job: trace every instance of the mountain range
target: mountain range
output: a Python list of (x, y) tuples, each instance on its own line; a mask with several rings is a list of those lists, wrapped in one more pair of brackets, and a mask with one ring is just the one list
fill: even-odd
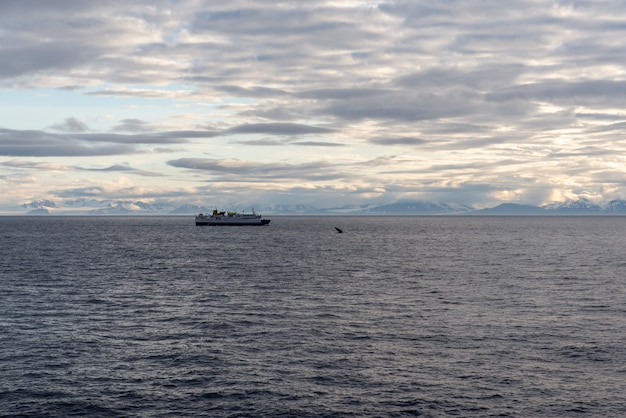
[[(256, 211), (268, 215), (472, 215), (476, 216), (485, 215), (509, 216), (552, 215), (626, 215), (626, 200), (613, 200), (603, 204), (598, 204), (585, 199), (575, 201), (561, 202), (540, 206), (511, 203), (504, 203), (490, 208), (476, 209), (468, 205), (456, 204), (445, 204), (406, 200), (380, 204), (321, 208), (302, 204), (290, 205), (278, 204), (271, 206), (258, 207)], [(98, 216), (119, 215), (190, 215), (200, 213), (210, 213), (213, 209), (203, 206), (192, 204), (173, 205), (169, 203), (148, 203), (137, 201), (92, 200), (81, 199), (66, 201), (62, 204), (47, 200), (40, 200), (21, 205), (25, 215), (94, 215)], [(248, 205), (233, 203), (220, 208), (242, 212), (250, 212), (255, 209)]]

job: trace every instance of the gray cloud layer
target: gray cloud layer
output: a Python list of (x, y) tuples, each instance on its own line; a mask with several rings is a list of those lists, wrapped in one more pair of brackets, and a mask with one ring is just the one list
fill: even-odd
[[(581, 196), (602, 199), (626, 197), (622, 135), (626, 121), (622, 108), (626, 91), (626, 3), (603, 1), (454, 1), (434, 3), (422, 1), (286, 2), (235, 0), (218, 4), (192, 1), (104, 2), (26, 0), (0, 3), (0, 86), (8, 92), (55, 88), (90, 100), (125, 99), (142, 104), (167, 102), (173, 109), (149, 121), (134, 114), (113, 120), (107, 130), (93, 130), (88, 122), (76, 116), (80, 109), (44, 129), (12, 130), (11, 121), (0, 118), (0, 154), (8, 157), (59, 158), (134, 157), (133, 165), (109, 160), (110, 172), (158, 173), (173, 179), (189, 171), (231, 182), (253, 175), (266, 183), (268, 200), (289, 190), (315, 200), (311, 193), (292, 187), (289, 179), (310, 182), (308, 190), (359, 190), (363, 199), (423, 198), (446, 202), (469, 198), (466, 203), (478, 204), (502, 200), (535, 203)], [(5, 170), (45, 170), (46, 165), (4, 165)], [(277, 145), (284, 154), (274, 157), (266, 151)], [(142, 156), (150, 156), (151, 167), (141, 167)], [(183, 123), (186, 109), (194, 116), (193, 122)], [(76, 168), (103, 164), (64, 164)]]

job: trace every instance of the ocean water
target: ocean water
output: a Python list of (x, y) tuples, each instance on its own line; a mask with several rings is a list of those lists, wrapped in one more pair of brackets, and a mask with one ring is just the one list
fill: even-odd
[[(626, 217), (274, 217), (267, 227), (195, 227), (193, 217), (138, 218), (0, 217), (0, 416), (207, 417), (481, 416), (569, 416), (618, 417), (626, 415)], [(334, 225), (344, 229), (343, 235), (335, 232)]]

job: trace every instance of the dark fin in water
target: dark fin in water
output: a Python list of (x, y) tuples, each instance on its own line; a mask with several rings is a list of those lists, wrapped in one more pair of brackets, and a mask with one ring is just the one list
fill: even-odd
[(343, 233), (343, 230), (337, 227), (335, 227), (336, 231), (339, 233)]

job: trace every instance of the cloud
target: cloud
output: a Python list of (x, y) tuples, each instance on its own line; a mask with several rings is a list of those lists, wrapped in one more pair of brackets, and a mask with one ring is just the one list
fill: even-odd
[(124, 119), (111, 129), (114, 132), (141, 132), (154, 131), (154, 128), (151, 128), (148, 122), (138, 119)]
[(292, 182), (297, 180), (318, 181), (326, 181), (342, 178), (345, 174), (336, 171), (336, 167), (326, 162), (318, 161), (298, 164), (276, 163), (260, 163), (235, 159), (183, 158), (166, 162), (173, 167), (207, 171), (219, 177), (220, 181), (238, 181), (255, 182), (280, 179), (284, 181)]
[(41, 44), (25, 46), (15, 46), (11, 48), (4, 48), (0, 49), (0, 61), (4, 64), (0, 66), (0, 79), (26, 75), (49, 70), (57, 71), (68, 70), (81, 63), (87, 61), (97, 58), (99, 52), (85, 45), (81, 45), (77, 48), (69, 48), (61, 42), (56, 43), (46, 42), (42, 42)]
[(231, 94), (231, 95), (240, 97), (259, 98), (270, 98), (284, 96), (290, 96), (290, 93), (284, 90), (261, 86), (245, 87), (230, 85), (216, 85), (216, 90)]
[(261, 146), (299, 146), (322, 147), (341, 147), (346, 146), (346, 144), (334, 142), (312, 141), (297, 141), (292, 138), (285, 139), (279, 140), (267, 138), (262, 139), (254, 140), (248, 140), (232, 141), (235, 143), (244, 145)]
[(129, 174), (133, 174), (141, 176), (152, 177), (161, 177), (164, 175), (161, 173), (153, 172), (142, 170), (137, 169), (130, 166), (126, 164), (117, 164), (102, 168), (88, 168), (77, 166), (74, 168), (81, 171), (102, 172), (124, 172)]
[[(419, 197), (487, 202), (497, 197), (538, 199), (544, 195), (571, 196), (577, 193), (626, 197), (626, 189), (614, 181), (625, 162), (623, 98), (626, 93), (625, 61), (626, 5), (618, 2), (540, 2), (528, 0), (426, 3), (406, 0), (333, 2), (323, 1), (267, 3), (236, 0), (220, 3), (160, 0), (144, 2), (27, 1), (0, 3), (0, 83), (5, 105), (0, 105), (0, 153), (9, 160), (0, 163), (0, 193), (5, 200), (25, 201), (38, 192), (47, 198), (50, 191), (78, 190), (75, 185), (92, 180), (83, 193), (96, 193), (107, 175), (134, 175), (135, 187), (111, 186), (105, 192), (145, 195), (142, 190), (176, 190), (181, 181), (190, 185), (194, 201), (204, 197), (207, 176), (237, 188), (239, 197), (258, 192), (267, 199), (333, 198), (332, 189), (364, 199)], [(227, 197), (230, 191), (213, 187)], [(246, 190), (247, 180), (256, 183)]]
[(285, 135), (298, 135), (321, 134), (327, 134), (335, 131), (332, 129), (293, 123), (257, 123), (255, 124), (245, 124), (233, 127), (225, 131), (224, 134), (262, 134)]
[(24, 169), (32, 169), (46, 171), (65, 171), (72, 170), (72, 167), (70, 166), (55, 163), (45, 162), (32, 161), (16, 160), (10, 160), (1, 162), (0, 161), (0, 165), (13, 168)]
[[(108, 133), (85, 133), (86, 126), (74, 118), (69, 118), (62, 124), (54, 124), (53, 129), (69, 133), (58, 134), (44, 131), (0, 129), (0, 155), (11, 156), (49, 156), (53, 157), (66, 156), (95, 156), (133, 154), (142, 152), (136, 145), (183, 144), (192, 140), (213, 138), (223, 136), (259, 134), (283, 136), (295, 136), (334, 133), (332, 129), (292, 123), (272, 123), (244, 124), (220, 131), (194, 130), (149, 132), (151, 128), (148, 123), (137, 119), (124, 119)], [(298, 145), (329, 146), (338, 146), (341, 144), (317, 141), (309, 142), (303, 141)], [(270, 143), (251, 141), (249, 145), (266, 145)], [(117, 133), (122, 131), (136, 133), (122, 134)]]
[(486, 95), (486, 100), (501, 102), (517, 100), (522, 100), (524, 101), (533, 100), (565, 104), (574, 104), (597, 105), (599, 100), (607, 104), (616, 104), (622, 99), (626, 93), (626, 81), (604, 80), (594, 80), (567, 82), (554, 80), (549, 82), (525, 84), (510, 87), (501, 91), (494, 92)]
[[(21, 131), (5, 129), (0, 129), (0, 155), (9, 156), (25, 156), (40, 157), (47, 156), (54, 157), (69, 156), (73, 157), (82, 156), (96, 156), (130, 154), (139, 152), (134, 146), (125, 144), (88, 144), (92, 141), (81, 141), (79, 135), (88, 135), (86, 134), (52, 134), (41, 131)], [(86, 136), (82, 138), (90, 138)]]
[(127, 164), (116, 164), (106, 167), (101, 168), (77, 166), (63, 165), (47, 162), (30, 161), (22, 160), (10, 160), (1, 162), (0, 165), (16, 169), (33, 170), (44, 172), (65, 171), (80, 171), (109, 173), (114, 172), (121, 172), (143, 176), (154, 177), (162, 176), (161, 173), (152, 172), (136, 169)]
[(62, 198), (87, 197), (106, 197), (108, 194), (106, 188), (102, 186), (92, 186), (88, 187), (74, 188), (62, 190), (54, 190), (53, 193), (58, 196)]
[(173, 98), (184, 98), (192, 94), (188, 91), (183, 90), (179, 91), (174, 91), (162, 89), (137, 89), (139, 88), (131, 89), (111, 89), (91, 91), (85, 94), (92, 96), (115, 97), (138, 98), (152, 99)]
[(455, 93), (441, 94), (437, 93), (423, 94), (417, 94), (400, 90), (381, 90), (377, 97), (356, 98), (330, 101), (320, 109), (322, 114), (329, 114), (349, 120), (377, 119), (386, 120), (411, 121), (432, 120), (446, 118), (454, 118), (472, 115), (476, 109), (474, 105), (477, 98), (465, 93)]
[[(197, 130), (179, 131), (168, 131), (148, 133), (125, 134), (111, 133), (64, 133), (60, 134), (34, 130), (16, 130), (0, 128), (0, 155), (11, 156), (55, 156), (95, 156), (133, 154), (142, 152), (138, 145), (181, 144), (186, 143), (193, 139), (211, 138), (219, 135), (219, 132)], [(135, 120), (129, 121), (127, 120), (117, 127), (139, 130), (143, 124)], [(70, 121), (69, 126), (78, 126), (75, 122)], [(67, 121), (63, 126), (67, 128)]]
[(63, 123), (59, 124), (55, 124), (51, 126), (52, 131), (53, 130), (72, 133), (87, 132), (89, 129), (86, 124), (77, 119), (72, 117), (73, 118), (67, 118)]
[(402, 145), (411, 146), (424, 144), (426, 142), (423, 138), (409, 137), (405, 137), (398, 136), (394, 137), (379, 137), (371, 138), (370, 142), (377, 145)]
[(347, 145), (345, 144), (333, 142), (311, 141), (295, 141), (290, 143), (292, 144), (290, 145), (301, 146), (323, 147), (343, 147)]

